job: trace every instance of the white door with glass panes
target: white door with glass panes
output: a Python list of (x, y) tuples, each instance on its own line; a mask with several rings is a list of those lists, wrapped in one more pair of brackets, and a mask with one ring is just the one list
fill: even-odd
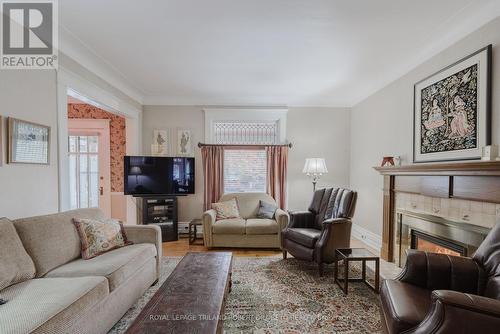
[(110, 152), (110, 141), (109, 120), (77, 119), (69, 119), (69, 147), (70, 205), (72, 209), (99, 207), (109, 218), (111, 215)]

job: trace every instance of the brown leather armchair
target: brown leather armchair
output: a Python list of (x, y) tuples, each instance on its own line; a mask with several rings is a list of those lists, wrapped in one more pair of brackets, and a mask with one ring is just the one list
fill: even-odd
[(296, 258), (308, 261), (313, 261), (319, 264), (319, 274), (323, 275), (323, 267), (324, 263), (333, 263), (336, 248), (348, 248), (350, 245), (350, 240), (352, 223), (351, 220), (353, 216), (357, 197), (357, 193), (349, 189), (337, 188), (315, 190), (312, 201), (308, 211), (289, 211), (290, 219), (288, 226), (282, 231), (281, 242), (281, 247), (283, 251), (283, 258), (286, 259), (287, 252), (291, 254)]
[(380, 294), (381, 301), (382, 323), (386, 333), (500, 333), (500, 223), (497, 223), (480, 246), (472, 258), (451, 256), (412, 250), (408, 252), (407, 262), (400, 276), (395, 280), (387, 280), (383, 282)]

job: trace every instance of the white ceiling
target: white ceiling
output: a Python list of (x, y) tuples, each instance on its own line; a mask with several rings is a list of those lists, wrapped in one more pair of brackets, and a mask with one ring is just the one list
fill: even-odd
[[(65, 39), (61, 38), (61, 50), (84, 64), (90, 57), (82, 55), (83, 51), (88, 52), (94, 59), (112, 66), (110, 81), (122, 81), (120, 86), (136, 93), (131, 95), (144, 104), (201, 105), (275, 105), (352, 106), (481, 25), (500, 15), (500, 0), (231, 0), (59, 0), (60, 21)], [(65, 42), (69, 38), (80, 43), (79, 49)]]

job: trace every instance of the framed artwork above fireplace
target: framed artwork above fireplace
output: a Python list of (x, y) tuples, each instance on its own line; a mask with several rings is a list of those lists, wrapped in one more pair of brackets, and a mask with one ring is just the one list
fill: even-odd
[(481, 159), (483, 147), (491, 144), (491, 64), (492, 46), (490, 45), (451, 65), (414, 85), (414, 153), (414, 163), (461, 160)]

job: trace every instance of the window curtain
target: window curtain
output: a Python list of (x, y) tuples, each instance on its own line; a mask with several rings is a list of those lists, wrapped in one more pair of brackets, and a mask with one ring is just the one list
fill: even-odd
[(281, 209), (286, 209), (286, 194), (287, 176), (288, 154), (289, 146), (266, 146), (267, 162), (267, 193), (274, 198), (279, 205)]
[(201, 148), (204, 177), (204, 209), (208, 211), (211, 207), (211, 204), (219, 201), (223, 193), (223, 173), (224, 151), (223, 146), (205, 146)]

